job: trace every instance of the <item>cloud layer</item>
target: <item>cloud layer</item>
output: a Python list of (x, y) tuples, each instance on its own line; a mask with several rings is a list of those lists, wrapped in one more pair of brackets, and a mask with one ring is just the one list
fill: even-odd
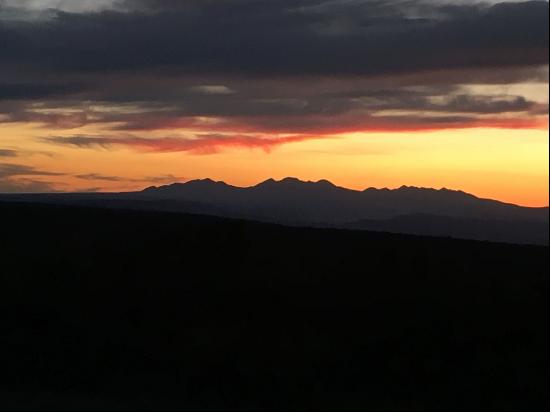
[[(493, 3), (396, 0), (195, 0), (175, 1), (145, 0), (92, 2), (78, 1), (66, 2), (0, 1), (0, 122), (40, 123), (52, 129), (72, 129), (94, 124), (104, 132), (93, 136), (76, 135), (69, 137), (46, 136), (48, 142), (86, 148), (128, 146), (141, 150), (213, 152), (229, 147), (271, 148), (283, 144), (338, 133), (361, 131), (413, 131), (479, 127), (526, 128), (547, 128), (548, 101), (521, 94), (472, 92), (472, 86), (533, 82), (548, 84), (548, 2), (540, 1)], [(165, 132), (164, 137), (149, 137), (150, 132)]]

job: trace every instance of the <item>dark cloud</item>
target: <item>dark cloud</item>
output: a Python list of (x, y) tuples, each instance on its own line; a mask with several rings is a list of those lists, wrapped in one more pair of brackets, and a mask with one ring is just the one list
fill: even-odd
[(33, 167), (19, 164), (4, 163), (0, 163), (0, 179), (9, 178), (16, 176), (60, 176), (65, 174), (55, 172), (39, 170)]
[(5, 179), (7, 180), (0, 179), (0, 193), (43, 193), (56, 192), (56, 190), (53, 183), (49, 182), (21, 178), (19, 179)]
[(454, 96), (443, 106), (439, 106), (449, 111), (456, 112), (461, 112), (485, 114), (503, 113), (529, 111), (535, 108), (536, 103), (527, 100), (521, 96), (500, 96), (496, 97), (490, 96), (474, 96), (463, 94)]
[(74, 176), (80, 179), (87, 180), (97, 181), (97, 180), (113, 182), (117, 182), (126, 181), (123, 177), (106, 175), (95, 173), (90, 173), (86, 174), (81, 174)]
[(7, 64), (50, 71), (76, 72), (138, 70), (166, 67), (185, 73), (234, 73), (244, 75), (272, 75), (352, 74), (371, 75), (422, 70), (481, 67), (498, 67), (548, 64), (548, 2), (542, 1), (497, 4), (492, 6), (483, 3), (451, 6), (434, 2), (361, 0), (341, 2), (310, 0), (231, 0), (223, 1), (188, 0), (184, 1), (128, 1), (131, 10), (125, 12), (107, 11), (100, 13), (72, 13), (60, 12), (50, 21), (5, 26), (1, 31), (2, 45), (0, 58)]
[(35, 179), (35, 177), (56, 176), (64, 175), (61, 173), (39, 170), (33, 167), (19, 164), (4, 163), (0, 163), (0, 192), (4, 193), (49, 192), (55, 191), (52, 182), (49, 182)]
[(381, 130), (385, 127), (389, 130), (417, 130), (439, 128), (477, 127), (483, 121), (498, 123), (500, 114), (508, 113), (514, 115), (502, 120), (502, 128), (513, 120), (540, 125), (540, 105), (520, 96), (452, 95), (430, 94), (430, 91), (414, 92), (398, 90), (385, 94), (376, 91), (351, 97), (311, 96), (307, 98), (229, 99), (225, 103), (201, 104), (168, 108), (164, 111), (148, 111), (132, 114), (111, 112), (102, 117), (101, 122), (116, 123), (112, 130), (131, 133), (156, 130), (187, 129), (202, 133), (217, 132), (211, 136), (218, 137), (221, 132), (238, 133), (307, 133), (326, 134), (335, 132)]
[(16, 157), (18, 154), (16, 150), (6, 149), (0, 149), (0, 157)]
[[(310, 127), (318, 131), (320, 126), (327, 123), (344, 126), (352, 120), (354, 124), (368, 126), (388, 119), (386, 111), (397, 111), (408, 112), (415, 124), (442, 124), (441, 119), (469, 122), (476, 121), (480, 116), (510, 113), (518, 117), (530, 114), (533, 118), (544, 113), (545, 105), (517, 95), (478, 95), (466, 93), (462, 88), (455, 86), (396, 87), (392, 89), (381, 89), (368, 84), (353, 86), (346, 83), (322, 86), (309, 90), (302, 85), (287, 84), (277, 88), (268, 83), (256, 88), (238, 82), (225, 89), (235, 92), (218, 94), (196, 95), (183, 86), (180, 91), (166, 90), (166, 95), (162, 96), (164, 90), (156, 90), (156, 95), (152, 93), (152, 101), (109, 101), (110, 95), (102, 95), (98, 101), (82, 103), (78, 101), (52, 102), (45, 104), (24, 104), (4, 106), (5, 121), (18, 122), (40, 122), (54, 128), (70, 129), (93, 123), (109, 125), (110, 129), (122, 131), (166, 130), (174, 128), (186, 128), (204, 132), (227, 130), (245, 132), (247, 123), (249, 131), (289, 132)], [(439, 113), (438, 118), (428, 113)]]
[(167, 175), (155, 176), (145, 177), (144, 180), (153, 184), (162, 184), (178, 182), (182, 182), (188, 180), (186, 177), (176, 176), (172, 174), (165, 174)]
[[(182, 137), (148, 137), (131, 134), (118, 134), (114, 131), (104, 135), (94, 135), (52, 136), (41, 138), (46, 142), (80, 148), (95, 149), (99, 148), (107, 150), (123, 146), (146, 152), (188, 152), (200, 154), (212, 154), (228, 148), (240, 148), (261, 149), (268, 152), (277, 147), (284, 144), (329, 137), (333, 134), (366, 131), (376, 132), (403, 131), (429, 131), (445, 129), (484, 128), (497, 128), (518, 129), (547, 127), (546, 117), (521, 116), (517, 117), (504, 117), (494, 116), (492, 110), (485, 108), (482, 116), (473, 116), (468, 113), (460, 114), (436, 114), (419, 116), (415, 113), (395, 113), (370, 115), (360, 111), (332, 116), (322, 115), (282, 117), (276, 116), (234, 117), (218, 124), (202, 124), (183, 118), (183, 124), (174, 119), (171, 123), (166, 119), (152, 124), (148, 122), (124, 126), (129, 129), (145, 129), (158, 130), (164, 128), (168, 131), (173, 128), (191, 127), (202, 132)], [(464, 98), (459, 97), (453, 104), (458, 108), (464, 104)], [(483, 101), (476, 103), (484, 107), (487, 102)], [(514, 106), (514, 101), (505, 103)]]
[(53, 98), (63, 96), (67, 96), (85, 89), (82, 85), (54, 84), (32, 83), (0, 83), (0, 100), (34, 100), (48, 98)]
[(156, 183), (162, 183), (179, 181), (186, 180), (186, 179), (182, 177), (178, 177), (174, 175), (170, 174), (158, 176), (148, 176), (140, 178), (129, 178), (120, 176), (106, 175), (98, 173), (90, 173), (86, 174), (81, 174), (74, 176), (82, 180), (97, 181), (117, 182), (130, 183), (141, 183), (145, 182)]
[[(15, 13), (17, 2), (9, 2), (11, 15), (24, 16), (0, 21), (0, 122), (35, 122), (53, 129), (69, 129), (96, 123), (106, 130), (103, 136), (50, 137), (46, 141), (78, 147), (132, 146), (138, 150), (183, 151), (210, 153), (225, 147), (254, 147), (266, 150), (284, 143), (345, 131), (420, 130), (467, 127), (544, 127), (548, 105), (521, 95), (474, 93), (463, 85), (506, 84), (527, 81), (548, 82), (548, 3), (544, 1), (493, 4), (480, 2), (461, 3), (402, 0), (121, 0), (88, 9), (68, 1), (38, 18), (27, 17), (30, 3), (26, 3), (25, 12)], [(145, 131), (189, 128), (190, 137), (142, 138)]]
[(77, 108), (65, 106), (70, 103), (65, 102), (59, 105), (52, 102), (48, 105), (31, 103), (27, 104), (20, 102), (16, 103), (2, 104), (0, 98), (0, 122), (19, 122), (23, 123), (27, 122), (44, 124), (51, 128), (67, 129), (76, 128), (84, 125), (90, 123), (89, 110), (85, 108), (79, 103)]

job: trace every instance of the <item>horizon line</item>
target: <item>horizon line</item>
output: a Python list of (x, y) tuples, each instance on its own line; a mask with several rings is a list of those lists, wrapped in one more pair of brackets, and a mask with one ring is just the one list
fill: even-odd
[(473, 193), (464, 191), (464, 190), (445, 187), (431, 187), (408, 185), (404, 185), (393, 187), (379, 187), (369, 186), (363, 189), (355, 189), (335, 184), (328, 179), (310, 180), (303, 180), (297, 177), (291, 176), (287, 176), (278, 180), (274, 178), (269, 178), (261, 181), (255, 184), (244, 186), (238, 186), (227, 182), (223, 180), (216, 180), (208, 177), (191, 179), (156, 185), (147, 186), (140, 189), (124, 191), (119, 191), (115, 190), (109, 191), (96, 190), (66, 191), (28, 192), (0, 192), (0, 195), (11, 195), (15, 196), (20, 195), (38, 195), (89, 194), (114, 194), (137, 193), (150, 189), (158, 188), (176, 185), (185, 185), (194, 182), (210, 182), (216, 184), (222, 184), (226, 186), (238, 189), (250, 189), (269, 182), (280, 183), (288, 181), (305, 184), (328, 184), (335, 188), (353, 192), (362, 193), (368, 190), (385, 191), (395, 191), (405, 189), (430, 190), (441, 192), (446, 191), (460, 193), (471, 196), (479, 200), (486, 200), (499, 202), (505, 204), (524, 208), (539, 209), (550, 208), (549, 204), (541, 206), (528, 206), (497, 199), (479, 196)]

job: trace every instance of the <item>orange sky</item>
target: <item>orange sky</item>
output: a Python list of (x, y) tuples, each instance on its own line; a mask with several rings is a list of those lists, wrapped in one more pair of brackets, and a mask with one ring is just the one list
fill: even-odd
[(547, 1), (469, 1), (456, 2), (348, 1), (247, 1), (218, 2), (190, 0), (184, 2), (89, 0), (0, 0), (0, 27), (5, 43), (0, 61), (0, 192), (97, 191), (129, 191), (151, 186), (206, 177), (241, 186), (253, 185), (265, 179), (291, 176), (306, 180), (326, 179), (348, 188), (417, 186), (463, 190), (475, 195), (528, 206), (547, 206), (549, 202), (548, 111), (549, 106), (548, 5)]
[[(43, 137), (54, 133), (43, 126), (36, 124), (2, 124), (0, 128), (2, 148), (18, 150), (18, 157), (4, 159), (3, 163), (18, 163), (34, 168), (32, 174), (13, 176), (14, 181), (34, 181), (47, 182), (54, 190), (71, 191), (91, 190), (114, 191), (136, 190), (147, 186), (207, 177), (241, 186), (252, 185), (269, 177), (278, 178), (293, 176), (307, 180), (327, 179), (341, 186), (357, 189), (369, 187), (397, 187), (403, 185), (459, 189), (480, 196), (528, 206), (548, 206), (549, 186), (548, 129), (505, 129), (477, 128), (414, 132), (359, 132), (331, 135), (280, 145), (267, 150), (242, 147), (225, 147), (214, 153), (172, 152), (152, 152), (123, 146), (103, 147), (70, 147), (44, 141)], [(75, 129), (54, 131), (56, 136), (86, 135), (97, 131), (91, 125)], [(57, 175), (40, 175), (40, 171)], [(150, 132), (152, 138), (158, 132)]]

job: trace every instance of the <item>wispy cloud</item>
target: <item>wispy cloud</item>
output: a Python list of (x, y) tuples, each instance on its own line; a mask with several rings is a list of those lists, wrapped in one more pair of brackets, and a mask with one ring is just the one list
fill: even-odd
[(97, 173), (89, 173), (85, 174), (79, 174), (74, 176), (80, 179), (90, 181), (103, 181), (110, 182), (133, 183), (159, 183), (178, 182), (186, 180), (186, 178), (177, 176), (170, 174), (155, 176), (133, 177), (116, 176), (112, 175), (108, 175)]
[(204, 134), (189, 138), (170, 137), (162, 138), (148, 138), (130, 135), (118, 136), (87, 136), (83, 135), (67, 136), (56, 136), (44, 137), (42, 140), (52, 143), (83, 148), (108, 148), (120, 146), (132, 147), (137, 150), (148, 152), (189, 152), (203, 154), (217, 153), (220, 149), (234, 147), (258, 148), (267, 151), (279, 145), (292, 142), (301, 141), (309, 137), (301, 135), (277, 137), (265, 137), (245, 135)]
[(16, 150), (6, 149), (0, 149), (0, 157), (16, 157), (18, 154)]
[(62, 173), (55, 172), (36, 169), (35, 167), (20, 164), (4, 163), (0, 163), (0, 179), (4, 178), (8, 178), (16, 176), (61, 176), (66, 174)]
[(124, 178), (119, 176), (115, 176), (105, 175), (97, 173), (90, 173), (86, 174), (81, 174), (74, 176), (76, 177), (83, 180), (101, 181), (116, 182), (126, 181), (127, 179)]
[(64, 173), (62, 173), (40, 170), (30, 166), (18, 164), (4, 163), (0, 163), (0, 192), (24, 193), (25, 192), (49, 192), (56, 191), (55, 187), (58, 183), (51, 182), (43, 180), (36, 179), (36, 177), (64, 176)]

